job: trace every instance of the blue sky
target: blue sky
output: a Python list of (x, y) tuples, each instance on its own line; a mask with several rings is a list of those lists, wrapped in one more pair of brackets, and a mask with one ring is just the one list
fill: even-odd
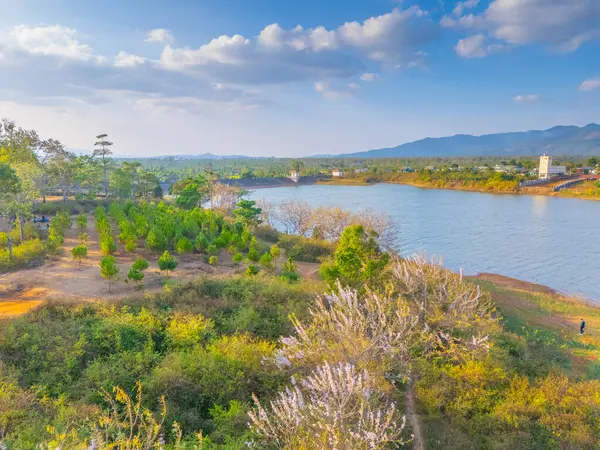
[(546, 128), (556, 125), (600, 122), (600, 0), (466, 0), (461, 2), (441, 0), (350, 0), (342, 1), (306, 0), (302, 3), (279, 0), (139, 0), (91, 2), (68, 0), (0, 0), (0, 114), (77, 149), (90, 149), (97, 133), (108, 133), (118, 154), (143, 155), (203, 153), (291, 156), (358, 151), (396, 145), (416, 139), (462, 133), (476, 134)]

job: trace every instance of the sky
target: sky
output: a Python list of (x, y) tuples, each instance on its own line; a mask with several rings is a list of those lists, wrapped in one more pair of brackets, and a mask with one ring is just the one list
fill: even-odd
[(105, 0), (101, 2), (70, 0), (0, 0), (0, 116), (15, 120), (21, 127), (37, 129), (42, 138), (56, 138), (72, 149), (90, 150), (97, 134), (107, 133), (118, 155), (144, 156), (213, 153), (219, 155), (281, 156), (288, 157), (352, 152), (393, 146), (427, 137), (543, 129), (558, 125), (581, 125), (600, 121), (600, 0), (303, 0)]

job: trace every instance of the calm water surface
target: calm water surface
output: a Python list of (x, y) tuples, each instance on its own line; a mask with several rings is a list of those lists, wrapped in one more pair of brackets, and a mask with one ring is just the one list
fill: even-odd
[(497, 195), (446, 190), (424, 189), (403, 185), (378, 184), (371, 186), (326, 186), (320, 185), (263, 189), (252, 192), (249, 197), (274, 202), (290, 199), (305, 201), (314, 206), (334, 205), (356, 210), (368, 208), (385, 211), (399, 226), (399, 239), (395, 248), (402, 256), (424, 251), (429, 256), (442, 257), (446, 267), (455, 270), (462, 268), (465, 274), (491, 272), (545, 285), (565, 293), (582, 296), (600, 303), (600, 202), (540, 196)]

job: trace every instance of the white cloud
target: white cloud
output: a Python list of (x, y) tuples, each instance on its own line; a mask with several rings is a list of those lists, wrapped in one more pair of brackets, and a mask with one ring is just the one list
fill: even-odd
[(116, 55), (115, 59), (114, 66), (119, 67), (134, 67), (140, 64), (144, 64), (147, 60), (145, 58), (131, 54), (121, 51)]
[(600, 77), (596, 77), (598, 78), (591, 78), (584, 81), (579, 87), (579, 91), (591, 91), (596, 89), (600, 89)]
[(174, 38), (171, 32), (165, 29), (160, 28), (158, 29), (154, 29), (149, 32), (145, 40), (146, 42), (155, 43), (166, 43), (171, 44), (174, 42)]
[(467, 9), (475, 8), (478, 4), (479, 4), (480, 0), (467, 0), (459, 2), (458, 2), (453, 10), (453, 14), (458, 17), (462, 16), (463, 12)]
[(352, 82), (344, 86), (334, 86), (329, 82), (318, 81), (314, 83), (315, 90), (321, 94), (322, 94), (325, 99), (332, 100), (342, 100), (351, 98), (356, 95), (357, 91), (361, 87), (357, 84)]
[(535, 94), (529, 94), (525, 95), (519, 95), (513, 98), (513, 101), (525, 103), (526, 102), (535, 102), (539, 101), (539, 96)]
[(361, 80), (369, 82), (375, 81), (379, 79), (380, 78), (379, 74), (373, 73), (365, 73), (360, 76), (360, 78)]
[(55, 56), (79, 60), (86, 61), (96, 58), (91, 47), (78, 41), (78, 34), (75, 29), (63, 27), (59, 25), (31, 27), (24, 25), (20, 25), (15, 27), (10, 31), (6, 45), (16, 50), (36, 55)]
[(480, 58), (505, 50), (506, 46), (499, 44), (495, 44), (487, 45), (486, 38), (483, 34), (479, 34), (463, 39), (459, 40), (455, 47), (455, 51), (459, 57), (470, 59), (473, 58)]
[(479, 15), (469, 14), (456, 19), (445, 16), (440, 22), (442, 26), (453, 28), (466, 28), (479, 30), (494, 38), (511, 45), (524, 45), (538, 43), (545, 44), (556, 50), (567, 52), (574, 51), (586, 42), (600, 37), (600, 8), (597, 0), (493, 0), (485, 11)]
[(287, 31), (276, 24), (266, 26), (255, 39), (239, 35), (221, 36), (195, 49), (187, 47), (176, 48), (166, 44), (161, 56), (160, 63), (165, 69), (185, 71), (238, 84), (280, 83), (289, 81), (340, 78), (347, 78), (364, 72), (366, 62), (371, 61), (385, 65), (411, 67), (421, 63), (424, 54), (419, 47), (430, 41), (434, 34), (433, 26), (426, 13), (417, 7), (411, 7), (405, 10), (395, 9), (389, 13), (368, 19), (363, 22), (348, 22), (335, 29), (329, 30), (321, 26), (310, 28), (296, 27)]
[(57, 105), (61, 103), (100, 104), (129, 99), (131, 104), (179, 109), (188, 107), (192, 110), (218, 105), (232, 109), (238, 106), (243, 109), (274, 103), (267, 96), (279, 96), (278, 90), (256, 90), (257, 86), (300, 82), (313, 83), (325, 80), (333, 85), (323, 86), (321, 93), (328, 98), (342, 98), (357, 94), (357, 84), (349, 81), (362, 76), (362, 80), (371, 81), (379, 77), (375, 74), (365, 74), (367, 66), (410, 67), (420, 64), (427, 54), (421, 50), (433, 37), (433, 23), (419, 7), (410, 7), (367, 19), (363, 22), (349, 22), (331, 29), (320, 26), (305, 28), (299, 25), (286, 30), (276, 24), (268, 25), (254, 37), (245, 37), (238, 34), (220, 36), (196, 48), (173, 44), (173, 37), (169, 31), (161, 28), (150, 31), (145, 40), (163, 44), (160, 59), (154, 60), (122, 50), (110, 58), (110, 64), (102, 64), (109, 59), (96, 54), (75, 29), (59, 25), (44, 27), (17, 26), (4, 38), (0, 35), (0, 70), (2, 74), (1, 94), (4, 99), (29, 104)]

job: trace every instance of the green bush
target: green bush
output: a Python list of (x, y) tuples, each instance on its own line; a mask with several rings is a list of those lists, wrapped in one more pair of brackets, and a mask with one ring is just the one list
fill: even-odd
[(250, 276), (254, 276), (258, 274), (260, 270), (259, 269), (259, 268), (254, 265), (249, 265), (246, 270), (245, 273), (245, 275)]
[(248, 251), (247, 258), (249, 261), (257, 263), (260, 259), (260, 256), (259, 251), (253, 248)]
[(218, 265), (219, 261), (219, 260), (218, 256), (210, 256), (209, 259), (209, 263), (211, 266), (215, 266)]
[(274, 243), (278, 242), (280, 235), (276, 230), (267, 225), (260, 225), (255, 227), (254, 227), (253, 231), (256, 237), (265, 241), (269, 242)]
[(260, 265), (264, 268), (268, 270), (270, 270), (274, 269), (273, 259), (272, 257), (269, 253), (265, 253), (259, 258)]
[(232, 260), (236, 265), (240, 264), (243, 260), (243, 254), (239, 253), (237, 253), (232, 256)]
[(40, 264), (43, 260), (44, 256), (48, 253), (48, 247), (43, 242), (38, 239), (26, 240), (21, 244), (13, 246), (13, 256), (12, 260), (9, 260), (9, 255), (8, 248), (0, 248), (0, 272), (4, 272), (15, 269)]
[(304, 238), (299, 236), (291, 235), (281, 234), (278, 243), (280, 247), (286, 250), (288, 256), (297, 261), (309, 262), (313, 263), (322, 261), (326, 258), (332, 255), (335, 249), (335, 245), (326, 241)]

